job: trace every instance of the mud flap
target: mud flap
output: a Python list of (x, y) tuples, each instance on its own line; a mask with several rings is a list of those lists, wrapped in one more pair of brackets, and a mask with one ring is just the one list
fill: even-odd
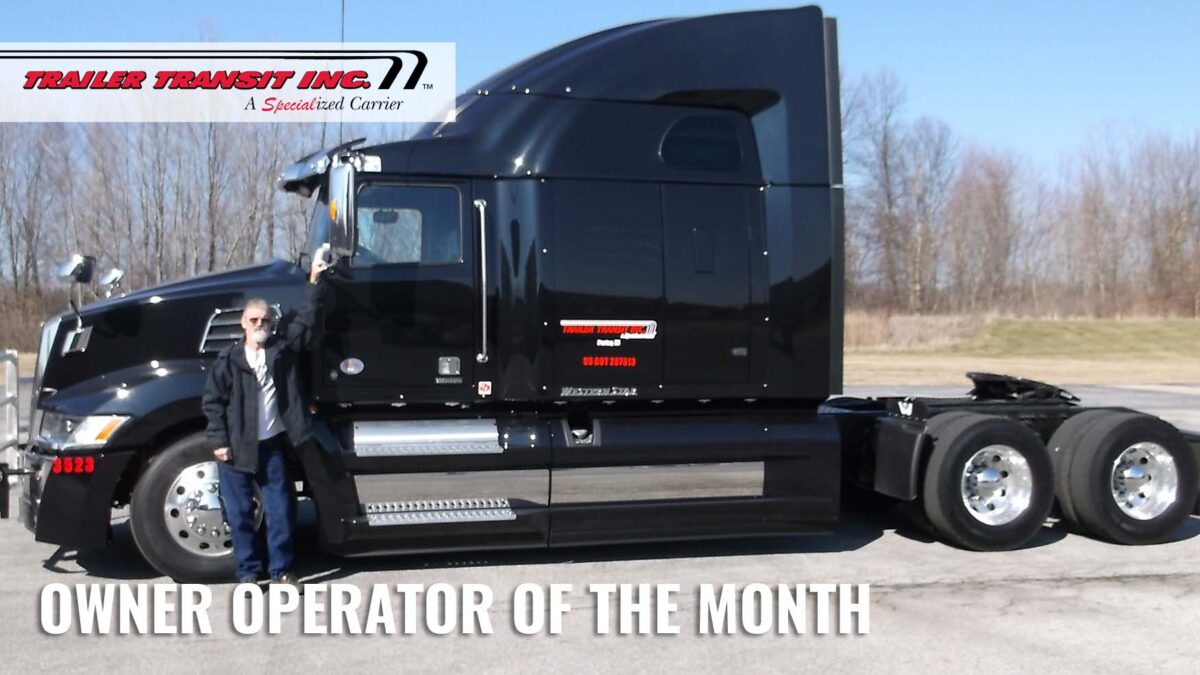
[(8, 519), (10, 516), (10, 491), (9, 476), (31, 475), (32, 471), (21, 468), (12, 468), (6, 463), (0, 463), (0, 519)]
[[(1200, 432), (1184, 430), (1181, 430), (1193, 452), (1196, 458), (1196, 464), (1200, 467)], [(1200, 498), (1198, 498), (1197, 503), (1193, 506), (1192, 513), (1196, 515), (1200, 515)]]

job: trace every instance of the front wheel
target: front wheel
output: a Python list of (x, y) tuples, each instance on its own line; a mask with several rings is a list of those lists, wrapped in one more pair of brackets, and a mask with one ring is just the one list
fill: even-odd
[[(181, 439), (166, 448), (153, 458), (135, 486), (130, 503), (130, 523), (134, 541), (147, 562), (161, 573), (181, 582), (207, 582), (233, 580), (236, 566), (232, 551), (232, 539), (220, 504), (217, 465), (204, 433), (197, 433)], [(255, 516), (261, 524), (261, 510)]]

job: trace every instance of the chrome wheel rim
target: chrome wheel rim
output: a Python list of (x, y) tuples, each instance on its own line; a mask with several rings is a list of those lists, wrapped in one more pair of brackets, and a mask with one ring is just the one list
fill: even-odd
[[(232, 540), (229, 525), (225, 522), (219, 498), (218, 468), (215, 460), (189, 465), (179, 473), (168, 489), (164, 501), (164, 519), (172, 540), (188, 552), (205, 557), (224, 557), (232, 554)], [(261, 511), (256, 500), (255, 510), (256, 526), (261, 522)]]
[(1004, 445), (990, 445), (976, 452), (965, 464), (961, 480), (962, 500), (969, 514), (978, 521), (988, 526), (1000, 526), (1011, 522), (1023, 514), (1030, 506), (1033, 492), (1033, 481), (1032, 472), (1025, 457), (1014, 448)]
[(1137, 520), (1151, 520), (1161, 515), (1175, 502), (1178, 491), (1178, 469), (1173, 457), (1163, 446), (1149, 442), (1141, 442), (1127, 448), (1113, 462), (1111, 476), (1111, 491), (1114, 500), (1123, 513)]

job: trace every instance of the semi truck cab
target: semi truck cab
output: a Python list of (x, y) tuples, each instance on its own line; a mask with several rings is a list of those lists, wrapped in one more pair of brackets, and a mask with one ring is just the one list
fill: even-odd
[(932, 531), (959, 547), (986, 550), (1020, 547), (1037, 533), (1055, 503), (1081, 531), (1128, 544), (1169, 538), (1196, 502), (1196, 462), (1185, 436), (1163, 421), (1130, 411), (1086, 408), (1056, 386), (976, 373), (972, 393), (957, 399), (848, 399), (841, 394), (843, 198), (836, 23), (814, 7), (642, 22), (586, 36), (529, 58), (485, 80), (459, 97), (452, 122), (429, 124), (407, 141), (370, 146), (356, 140), (303, 157), (276, 184), (314, 203), (308, 241), (302, 256), (159, 286), (94, 303), (45, 322), (39, 348), (31, 439), (23, 455), (20, 517), (39, 540), (76, 548), (106, 545), (112, 506), (129, 504), (133, 540), (153, 567), (175, 579), (231, 580), (234, 562), (199, 400), (213, 355), (240, 336), (239, 313), (248, 297), (265, 296), (288, 322), (299, 303), (308, 259), (330, 252), (334, 259), (308, 360), (308, 388), (320, 433), (293, 456), (295, 475), (317, 507), (319, 543), (331, 552), (354, 554), (791, 534), (834, 527), (846, 495), (872, 494), (915, 504)]

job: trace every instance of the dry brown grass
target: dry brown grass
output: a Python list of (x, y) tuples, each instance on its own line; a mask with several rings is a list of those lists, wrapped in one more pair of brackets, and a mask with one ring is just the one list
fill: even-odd
[(34, 373), (36, 361), (36, 354), (32, 352), (22, 352), (18, 354), (18, 372), (20, 377), (31, 377)]
[[(949, 385), (966, 383), (964, 374), (969, 371), (995, 372), (1062, 384), (1108, 384), (1119, 385), (1183, 383), (1200, 383), (1200, 321), (1185, 319), (1035, 319), (946, 317), (929, 319), (924, 327), (919, 317), (855, 318), (857, 324), (870, 339), (856, 336), (857, 348), (847, 340), (844, 381), (850, 385)], [(880, 326), (906, 326), (923, 326), (910, 332), (889, 328), (885, 335)]]
[(935, 349), (965, 342), (979, 335), (988, 325), (989, 319), (985, 317), (962, 315), (934, 315), (930, 316), (859, 311), (849, 311), (845, 317), (845, 346), (848, 351), (873, 350), (918, 350)]
[(1161, 357), (1128, 355), (1116, 358), (1090, 356), (1086, 358), (1013, 356), (1007, 357), (989, 357), (928, 352), (850, 352), (844, 359), (844, 382), (848, 385), (968, 385), (965, 373), (972, 371), (1001, 373), (1063, 385), (1095, 384), (1112, 385), (1132, 385), (1190, 383), (1200, 382), (1200, 360), (1183, 361)]

